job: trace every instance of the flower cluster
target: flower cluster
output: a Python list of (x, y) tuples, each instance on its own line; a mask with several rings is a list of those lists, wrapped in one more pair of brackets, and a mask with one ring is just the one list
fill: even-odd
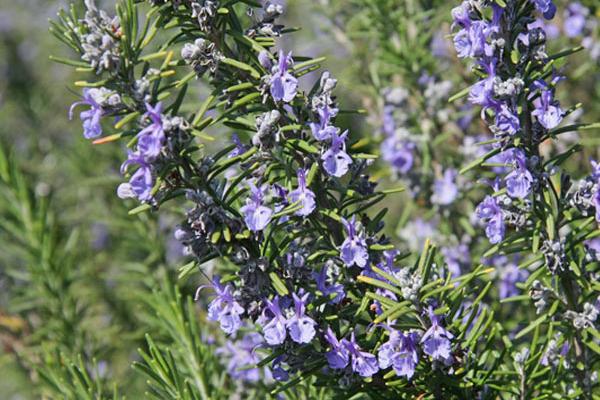
[[(294, 63), (291, 52), (271, 49), (268, 39), (282, 32), (275, 20), (282, 12), (281, 6), (264, 5), (261, 18), (250, 22), (244, 33), (247, 39), (235, 49), (218, 43), (215, 34), (229, 24), (233, 14), (219, 13), (218, 2), (208, 1), (163, 8), (167, 19), (169, 11), (196, 28), (183, 30), (181, 60), (163, 63), (159, 70), (148, 65), (139, 77), (134, 69), (101, 88), (84, 90), (84, 99), (73, 106), (89, 106), (81, 115), (86, 136), (102, 144), (130, 134), (128, 157), (120, 170), (130, 178), (117, 189), (120, 198), (133, 198), (156, 209), (175, 196), (183, 195), (191, 205), (175, 232), (175, 237), (198, 265), (220, 256), (233, 266), (212, 277), (210, 285), (200, 285), (196, 298), (202, 301), (201, 288), (212, 289), (207, 318), (217, 323), (232, 342), (223, 351), (229, 355), (231, 374), (256, 382), (259, 369), (232, 370), (242, 362), (232, 350), (244, 355), (254, 346), (282, 354), (271, 362), (269, 375), (280, 381), (314, 363), (328, 362), (330, 374), (354, 373), (356, 377), (368, 377), (391, 367), (400, 377), (411, 378), (419, 361), (441, 362), (448, 369), (457, 361), (452, 355), (452, 335), (442, 324), (440, 314), (432, 312), (433, 299), (420, 302), (423, 275), (413, 268), (396, 266), (398, 253), (381, 232), (385, 224), (380, 220), (375, 223), (364, 210), (384, 197), (367, 173), (368, 159), (354, 158), (348, 149), (349, 133), (335, 125), (340, 110), (334, 92), (337, 82), (327, 71), (320, 75), (309, 94), (300, 90), (299, 77), (314, 69), (315, 62)], [(396, 320), (387, 320), (390, 341), (379, 349), (366, 347), (367, 325), (355, 324), (346, 310), (354, 310), (364, 295), (361, 279), (383, 285), (399, 285), (395, 290), (376, 288), (374, 293), (388, 299), (409, 301), (419, 327), (406, 332), (395, 327)], [(185, 77), (167, 87), (180, 87), (196, 76), (216, 88), (198, 114), (177, 116), (181, 100), (170, 103), (155, 90), (172, 66), (183, 69)], [(207, 137), (206, 128), (222, 121), (237, 130), (227, 147), (213, 154), (194, 139)], [(434, 203), (444, 206), (457, 198), (456, 171), (448, 167), (433, 183)], [(432, 112), (440, 101), (439, 87), (447, 84), (423, 80)], [(108, 116), (118, 116), (117, 129), (124, 128), (123, 133), (105, 136), (99, 121)], [(390, 304), (375, 299), (370, 310), (381, 317)], [(245, 47), (249, 40), (257, 40), (251, 52)], [(429, 307), (429, 318), (421, 318), (422, 311)], [(335, 323), (327, 317), (340, 314)]]
[(115, 110), (121, 104), (121, 99), (119, 94), (105, 88), (86, 88), (83, 92), (82, 100), (75, 102), (71, 107), (69, 111), (69, 119), (73, 118), (74, 109), (79, 106), (88, 106), (90, 108), (80, 113), (80, 118), (83, 124), (83, 134), (86, 139), (91, 139), (96, 138), (102, 135), (101, 118), (110, 112)]
[[(420, 395), (434, 386), (435, 397), (476, 398), (490, 388), (489, 378), (505, 383), (516, 374), (528, 379), (536, 374), (527, 360), (546, 352), (549, 366), (557, 359), (555, 346), (545, 346), (539, 324), (550, 323), (578, 349), (595, 348), (586, 332), (597, 327), (598, 305), (591, 280), (597, 279), (598, 244), (588, 228), (600, 203), (598, 170), (571, 189), (569, 178), (556, 172), (569, 152), (545, 161), (539, 145), (561, 133), (565, 113), (556, 100), (555, 88), (560, 80), (545, 49), (546, 35), (534, 13), (550, 18), (557, 12), (551, 0), (466, 1), (452, 12), (458, 57), (473, 59), (479, 80), (468, 91), (469, 107), (447, 106), (453, 84), (425, 73), (410, 89), (387, 89), (384, 94), (381, 156), (408, 185), (415, 204), (431, 210), (412, 218), (407, 206), (400, 235), (411, 250), (424, 249), (419, 257), (400, 251), (387, 235), (385, 208), (371, 216), (372, 207), (397, 190), (380, 190), (368, 170), (374, 156), (355, 151), (362, 146), (339, 117), (346, 112), (335, 94), (337, 81), (328, 71), (311, 77), (321, 62), (277, 47), (277, 38), (289, 31), (277, 22), (284, 9), (280, 4), (244, 2), (245, 14), (231, 1), (163, 1), (148, 14), (148, 26), (168, 26), (178, 32), (171, 43), (154, 46), (155, 33), (142, 33), (127, 55), (117, 53), (119, 69), (84, 91), (81, 116), (85, 137), (99, 144), (127, 138), (128, 157), (121, 169), (130, 179), (118, 187), (118, 196), (142, 202), (131, 213), (157, 211), (175, 203), (180, 222), (174, 233), (192, 262), (180, 270), (187, 277), (197, 267), (211, 283), (198, 287), (197, 300), (203, 303), (208, 290), (207, 319), (219, 326), (228, 343), (221, 350), (231, 375), (241, 380), (275, 382), (313, 375), (334, 382), (348, 398), (368, 387), (390, 394)], [(458, 153), (475, 166), (489, 162), (492, 192), (473, 207), (469, 180), (458, 172), (460, 162), (432, 150), (447, 138), (463, 144)], [(514, 324), (502, 326), (505, 309), (530, 300), (540, 317), (513, 336)], [(489, 133), (463, 137), (470, 123), (471, 106), (479, 106)], [(515, 355), (510, 345), (534, 330), (539, 346)], [(494, 246), (481, 257), (481, 243), (473, 229), (477, 219), (484, 224), (487, 238)], [(108, 117), (117, 117), (109, 135), (99, 122)], [(431, 382), (443, 376), (454, 383), (442, 389)], [(506, 308), (490, 302), (493, 292), (510, 304)], [(495, 271), (499, 287), (493, 291), (487, 276)], [(122, 18), (123, 31), (131, 31), (131, 18)], [(214, 274), (204, 266), (218, 258)], [(492, 374), (499, 365), (510, 374)], [(182, 45), (175, 52), (167, 48), (174, 42)], [(513, 352), (508, 358), (497, 346)], [(522, 287), (530, 296), (520, 296)]]
[(597, 222), (600, 223), (600, 164), (591, 159), (592, 172), (591, 174), (578, 182), (577, 186), (573, 187), (569, 195), (569, 204), (580, 212), (583, 216), (594, 215)]
[(81, 46), (82, 50), (81, 59), (89, 63), (92, 68), (99, 74), (104, 71), (114, 71), (120, 66), (120, 46), (119, 42), (121, 34), (119, 17), (110, 18), (106, 12), (97, 8), (94, 0), (85, 0), (86, 12), (82, 27), (84, 28), (79, 31), (81, 39)]
[[(545, 52), (546, 34), (530, 16), (524, 16), (516, 21), (513, 10), (517, 2), (509, 2), (505, 8), (495, 4), (491, 5), (491, 18), (487, 18), (468, 0), (452, 11), (454, 27), (458, 29), (453, 39), (459, 57), (474, 59), (477, 67), (484, 77), (472, 86), (469, 93), (469, 102), (481, 107), (481, 116), (488, 122), (490, 131), (494, 134), (494, 154), (491, 161), (506, 165), (509, 169), (504, 176), (495, 180), (492, 187), (496, 193), (506, 192), (504, 196), (487, 196), (477, 208), (477, 215), (486, 225), (486, 234), (492, 244), (503, 240), (508, 224), (521, 228), (528, 210), (528, 202), (531, 194), (545, 179), (541, 169), (539, 156), (534, 151), (549, 132), (560, 124), (565, 114), (555, 98), (555, 85), (562, 78), (551, 73), (550, 83), (543, 80), (540, 74), (536, 79), (524, 81), (528, 65), (534, 65), (541, 70), (545, 69), (548, 58)], [(552, 18), (556, 10), (552, 1), (533, 1), (535, 7), (547, 18)], [(523, 27), (512, 42), (507, 43), (508, 34), (519, 22)], [(507, 63), (507, 54), (512, 51), (516, 58)]]
[(455, 170), (451, 167), (439, 170), (435, 176), (429, 176), (419, 165), (420, 157), (431, 150), (427, 149), (433, 136), (437, 134), (440, 126), (447, 126), (452, 130), (450, 116), (454, 110), (446, 105), (452, 89), (452, 82), (444, 80), (439, 80), (434, 76), (424, 73), (417, 82), (416, 87), (417, 95), (423, 100), (415, 105), (410, 98), (416, 96), (406, 88), (402, 87), (388, 88), (383, 93), (382, 121), (381, 130), (384, 137), (380, 147), (383, 160), (387, 162), (394, 173), (403, 181), (408, 183), (414, 197), (422, 196), (428, 198), (432, 203), (441, 207), (446, 207), (453, 203), (459, 196)]

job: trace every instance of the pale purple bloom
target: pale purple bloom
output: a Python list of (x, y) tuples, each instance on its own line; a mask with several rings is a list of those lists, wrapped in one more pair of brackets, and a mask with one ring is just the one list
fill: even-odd
[(440, 179), (436, 179), (433, 186), (433, 193), (431, 199), (432, 203), (440, 205), (448, 205), (454, 202), (458, 196), (458, 188), (455, 181), (457, 174), (456, 169), (449, 168), (444, 171), (443, 177)]
[(258, 60), (261, 65), (262, 66), (266, 69), (270, 71), (272, 69), (273, 65), (269, 51), (263, 50), (259, 52), (258, 56)]
[(376, 356), (373, 355), (367, 352), (362, 351), (356, 342), (354, 333), (353, 331), (350, 341), (346, 341), (343, 343), (350, 354), (351, 358), (351, 366), (353, 371), (364, 377), (369, 377), (378, 372), (379, 368)]
[(228, 158), (231, 158), (239, 156), (243, 154), (247, 151), (247, 146), (243, 145), (239, 138), (237, 134), (233, 134), (231, 139), (233, 143), (234, 143), (236, 147), (229, 153)]
[(400, 333), (400, 350), (392, 357), (392, 366), (397, 376), (404, 376), (408, 379), (411, 379), (414, 374), (418, 361), (417, 345), (419, 338), (418, 333), (414, 332)]
[(261, 187), (256, 187), (253, 183), (249, 183), (251, 194), (246, 200), (246, 204), (239, 209), (244, 214), (244, 220), (248, 228), (249, 229), (254, 232), (259, 232), (266, 228), (271, 219), (274, 211), (263, 205), (263, 200), (266, 189), (266, 185), (262, 185)]
[(479, 63), (487, 75), (485, 79), (480, 80), (471, 87), (468, 98), (471, 103), (482, 106), (482, 116), (486, 109), (491, 108), (496, 109), (499, 107), (499, 103), (494, 96), (494, 79), (496, 76), (496, 70), (497, 58), (491, 57)]
[(388, 341), (381, 346), (378, 352), (378, 360), (380, 369), (385, 369), (392, 366), (397, 376), (403, 376), (410, 380), (414, 374), (416, 366), (418, 362), (417, 344), (419, 339), (418, 333), (414, 332), (403, 333), (395, 330), (390, 330), (390, 337)]
[(567, 37), (573, 38), (578, 36), (582, 33), (586, 23), (586, 19), (589, 13), (589, 10), (579, 2), (573, 2), (568, 4), (565, 11), (565, 16), (563, 24), (565, 33)]
[(487, 23), (483, 21), (474, 21), (469, 24), (469, 26), (460, 30), (454, 37), (454, 43), (458, 56), (462, 58), (469, 57), (475, 57), (482, 56), (485, 51), (487, 32)]
[(83, 93), (83, 99), (72, 104), (69, 111), (69, 119), (72, 120), (75, 107), (82, 105), (86, 105), (91, 108), (80, 113), (80, 118), (83, 123), (84, 134), (83, 134), (86, 139), (96, 138), (102, 134), (102, 128), (100, 122), (100, 120), (104, 113), (103, 108), (95, 100), (92, 95), (91, 89), (87, 88), (84, 88)]
[(340, 248), (340, 256), (345, 265), (349, 267), (356, 265), (361, 268), (364, 268), (367, 264), (368, 256), (367, 245), (362, 233), (356, 233), (356, 216), (353, 216), (350, 221), (342, 220), (347, 232), (347, 236)]
[(332, 293), (337, 295), (332, 299), (328, 302), (332, 304), (337, 304), (345, 298), (346, 294), (344, 290), (344, 285), (337, 283), (332, 283), (331, 285), (327, 285), (327, 275), (328, 267), (326, 263), (319, 273), (312, 273), (316, 281), (317, 288), (324, 296), (329, 297)]
[[(560, 35), (560, 29), (556, 24), (552, 23), (546, 23), (542, 18), (537, 18), (534, 22), (527, 24), (527, 30), (531, 31), (536, 28), (542, 29), (546, 33), (546, 38), (552, 40), (557, 39)], [(518, 38), (527, 46), (529, 46), (529, 37), (528, 33), (523, 33), (519, 34)]]
[(300, 202), (298, 203), (303, 207), (294, 213), (297, 215), (305, 217), (311, 214), (315, 208), (315, 196), (314, 192), (307, 188), (306, 181), (306, 169), (300, 168), (297, 173), (298, 183), (298, 188), (290, 192), (289, 196), (291, 204), (292, 203)]
[(448, 45), (447, 41), (443, 32), (438, 30), (433, 36), (430, 45), (432, 55), (438, 58), (449, 58), (450, 56)]
[(381, 345), (378, 351), (378, 364), (381, 369), (385, 369), (391, 366), (393, 358), (395, 354), (398, 350), (400, 344), (400, 340), (401, 332), (399, 331), (389, 329), (389, 337), (388, 341)]
[(470, 25), (471, 21), (470, 14), (471, 6), (468, 1), (463, 1), (459, 6), (455, 7), (451, 10), (451, 14), (453, 19), (452, 27), (459, 25), (465, 27)]
[(552, 339), (549, 344), (548, 347), (542, 356), (540, 360), (540, 364), (544, 366), (552, 365), (555, 368), (558, 363), (558, 357), (563, 358), (569, 353), (570, 347), (568, 340), (565, 340), (560, 348), (560, 351), (557, 352), (557, 344), (555, 339)]
[(467, 268), (470, 266), (471, 262), (469, 247), (464, 242), (458, 245), (453, 247), (445, 247), (441, 249), (442, 254), (447, 265), (449, 271), (452, 275), (454, 277), (460, 276), (463, 272), (467, 272)]
[(151, 192), (155, 182), (151, 167), (141, 155), (136, 152), (128, 151), (128, 159), (121, 165), (121, 173), (124, 174), (130, 165), (138, 165), (138, 169), (132, 175), (128, 183), (124, 183), (119, 186), (117, 192), (118, 196), (123, 199), (128, 198), (136, 198), (140, 201), (149, 201), (152, 197)]
[[(460, 107), (460, 111), (462, 115), (456, 121), (457, 125), (463, 130), (467, 130), (470, 126), (473, 119), (472, 106), (470, 103), (466, 103)], [(469, 136), (465, 136), (465, 140), (467, 140)]]
[(384, 106), (383, 110), (382, 121), (382, 131), (388, 136), (392, 136), (395, 132), (396, 127), (396, 123), (394, 117), (394, 111), (397, 106), (388, 104)]
[(471, 43), (471, 39), (468, 28), (463, 28), (457, 32), (454, 36), (453, 40), (455, 48), (457, 52), (458, 57), (462, 58), (471, 57), (471, 49), (472, 45)]
[(518, 295), (520, 292), (516, 285), (516, 283), (525, 281), (530, 273), (525, 269), (520, 269), (515, 262), (510, 262), (504, 257), (505, 261), (502, 266), (498, 263), (494, 263), (501, 269), (500, 276), (499, 297), (502, 299)]
[(338, 110), (334, 108), (331, 108), (327, 105), (323, 105), (323, 108), (318, 109), (319, 121), (318, 123), (312, 122), (309, 125), (311, 129), (313, 135), (315, 139), (319, 141), (330, 140), (333, 134), (337, 134), (339, 131), (339, 129), (331, 125), (330, 126), (331, 118), (336, 115)]
[(434, 314), (432, 307), (429, 307), (428, 313), (431, 323), (431, 327), (426, 331), (421, 340), (423, 347), (423, 351), (434, 359), (448, 364), (452, 362), (451, 347), (451, 340), (454, 336), (441, 325), (440, 317)]
[(343, 339), (339, 341), (329, 326), (324, 337), (331, 346), (333, 348), (325, 354), (328, 361), (329, 367), (333, 369), (344, 369), (348, 365), (350, 356), (349, 352), (345, 344), (347, 341)]
[(547, 39), (554, 40), (558, 39), (560, 36), (560, 31), (559, 27), (555, 24), (554, 23), (550, 23), (545, 25), (544, 30), (545, 30)]
[(535, 7), (539, 12), (543, 14), (544, 18), (549, 19), (550, 19), (554, 18), (556, 11), (556, 7), (553, 2), (552, 0), (532, 0), (533, 4), (534, 2)]
[(415, 144), (408, 141), (399, 140), (393, 137), (383, 140), (381, 147), (382, 158), (391, 165), (391, 166), (397, 173), (406, 174), (412, 168), (414, 161), (414, 157), (413, 152), (415, 148)]
[(289, 380), (289, 372), (284, 369), (281, 365), (282, 361), (286, 359), (285, 355), (274, 358), (271, 369), (272, 371), (272, 375), (275, 380), (282, 382)]
[(517, 157), (521, 157), (520, 154), (524, 154), (521, 149), (515, 148), (509, 148), (489, 158), (488, 162), (492, 164), (498, 164), (493, 166), (492, 170), (499, 175), (507, 173), (510, 171), (510, 167), (514, 164)]
[(159, 102), (154, 108), (150, 104), (146, 103), (146, 107), (147, 111), (145, 115), (151, 119), (151, 124), (146, 127), (136, 135), (138, 139), (137, 148), (139, 152), (147, 161), (151, 161), (159, 155), (162, 149), (165, 140), (165, 136), (162, 125), (162, 103)]
[(279, 51), (279, 60), (278, 65), (272, 67), (272, 74), (270, 82), (270, 91), (272, 96), (275, 101), (282, 101), (288, 103), (293, 100), (297, 93), (298, 81), (295, 77), (288, 72), (288, 68), (294, 63), (291, 57), (291, 52), (285, 55), (283, 51)]
[(501, 131), (506, 133), (510, 135), (515, 135), (519, 131), (520, 127), (520, 122), (518, 116), (507, 106), (503, 104), (500, 108), (496, 111), (495, 124)]
[(493, 84), (493, 79), (486, 78), (475, 83), (470, 89), (468, 98), (471, 103), (476, 105), (480, 105), (485, 108), (489, 108), (493, 107), (497, 105), (497, 100), (494, 99)]
[(587, 255), (588, 255), (591, 260), (600, 260), (600, 237), (595, 237), (597, 238), (590, 239), (584, 242), (585, 247)]
[(287, 320), (287, 325), (291, 339), (297, 343), (308, 343), (312, 340), (316, 333), (315, 328), (316, 322), (311, 318), (305, 315), (305, 308), (307, 300), (310, 294), (306, 293), (300, 297), (295, 293), (292, 294), (295, 307), (295, 314)]
[(512, 198), (524, 198), (530, 194), (533, 181), (533, 177), (526, 166), (525, 154), (521, 151), (513, 152), (514, 156), (515, 169), (505, 177), (507, 192)]
[[(497, 198), (489, 195), (487, 195), (477, 207), (476, 212), (477, 217), (486, 223), (486, 235), (492, 244), (498, 243), (504, 238), (505, 232), (505, 227), (502, 210), (497, 202)], [(498, 190), (498, 182), (496, 181), (493, 186), (494, 190)]]
[(558, 126), (562, 120), (563, 116), (563, 112), (558, 104), (558, 102), (554, 101), (552, 91), (548, 90), (542, 90), (539, 102), (536, 107), (536, 108), (532, 113), (533, 116), (537, 117), (538, 122), (546, 129), (552, 129)]
[[(228, 360), (226, 366), (228, 374), (234, 379), (249, 382), (258, 382), (261, 377), (259, 368), (248, 368), (248, 366), (255, 365), (261, 361), (261, 357), (254, 350), (263, 343), (261, 336), (255, 332), (251, 332), (244, 335), (241, 340), (233, 341), (229, 341), (222, 347), (217, 349), (216, 353)], [(269, 379), (271, 375), (268, 369), (264, 369), (266, 379)]]
[[(242, 325), (241, 316), (245, 311), (235, 299), (233, 295), (233, 287), (228, 284), (225, 285), (221, 284), (219, 276), (214, 276), (211, 285), (207, 285), (214, 289), (216, 296), (211, 302), (208, 307), (208, 319), (212, 321), (218, 321), (222, 330), (229, 335), (235, 334)], [(207, 286), (200, 286), (196, 293), (196, 299), (198, 298), (200, 290)]]
[(321, 157), (325, 171), (330, 175), (336, 177), (341, 177), (347, 173), (352, 160), (345, 150), (345, 141), (349, 132), (346, 131), (338, 136), (337, 133), (332, 132), (331, 139), (331, 146)]
[[(263, 312), (263, 321), (269, 321), (264, 323), (262, 328), (265, 341), (270, 345), (278, 345), (284, 343), (286, 336), (286, 327), (287, 321), (281, 311), (279, 303), (279, 297), (276, 295), (272, 301), (266, 300), (266, 308)], [(270, 316), (267, 315), (268, 312)]]

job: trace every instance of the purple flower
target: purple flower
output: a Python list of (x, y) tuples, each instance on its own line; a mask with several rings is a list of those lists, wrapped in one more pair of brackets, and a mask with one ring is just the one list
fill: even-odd
[(519, 268), (515, 262), (508, 262), (503, 265), (500, 273), (499, 290), (499, 295), (501, 299), (502, 299), (518, 295), (520, 292), (515, 283), (524, 282), (527, 278), (529, 274), (527, 270)]
[(378, 354), (379, 368), (384, 369), (392, 366), (397, 376), (403, 376), (410, 380), (414, 374), (416, 366), (418, 362), (417, 344), (419, 339), (418, 333), (414, 332), (404, 333), (394, 330), (390, 330), (390, 339), (380, 347)]
[(315, 194), (311, 190), (307, 188), (306, 181), (306, 173), (305, 169), (301, 168), (297, 171), (298, 184), (298, 188), (290, 192), (289, 196), (291, 204), (292, 203), (300, 202), (302, 208), (294, 213), (297, 215), (305, 217), (311, 214), (315, 208)]
[(311, 122), (309, 125), (311, 129), (312, 133), (316, 140), (321, 141), (330, 140), (333, 134), (337, 134), (339, 131), (339, 129), (329, 124), (332, 117), (336, 115), (338, 110), (334, 108), (330, 108), (328, 105), (324, 104), (322, 108), (318, 109), (319, 123)]
[(259, 188), (253, 184), (249, 184), (251, 192), (250, 196), (246, 200), (246, 204), (239, 209), (244, 214), (244, 220), (247, 226), (251, 231), (256, 232), (262, 231), (268, 224), (272, 218), (273, 212), (271, 209), (263, 205), (264, 192), (266, 191), (266, 185), (263, 185)]
[(345, 343), (348, 342), (344, 339), (339, 341), (333, 332), (329, 326), (324, 337), (331, 346), (333, 348), (325, 354), (328, 361), (329, 367), (333, 369), (344, 369), (348, 364), (350, 355)]
[(273, 65), (271, 58), (271, 56), (269, 52), (265, 50), (263, 50), (259, 52), (258, 56), (258, 60), (261, 65), (262, 66), (266, 69), (270, 71), (272, 69)]
[(454, 43), (458, 57), (464, 58), (467, 57), (478, 57), (483, 55), (485, 50), (487, 33), (487, 23), (483, 21), (474, 21), (469, 24), (469, 26), (460, 30), (454, 37)]
[(471, 103), (482, 106), (482, 116), (486, 109), (491, 108), (496, 109), (499, 107), (499, 103), (494, 96), (494, 79), (496, 76), (496, 69), (497, 59), (493, 57), (479, 63), (487, 75), (485, 79), (479, 81), (471, 87), (468, 98)]
[[(278, 345), (284, 343), (286, 336), (286, 324), (287, 322), (281, 311), (279, 303), (279, 297), (277, 295), (272, 301), (266, 300), (266, 308), (263, 312), (264, 321), (269, 320), (262, 327), (265, 341), (270, 345)], [(273, 316), (267, 317), (267, 311)]]
[(586, 23), (586, 18), (589, 14), (589, 10), (579, 2), (574, 2), (567, 5), (565, 12), (564, 23), (563, 23), (566, 36), (572, 38), (579, 36), (582, 33)]
[(395, 132), (396, 127), (396, 123), (394, 117), (394, 111), (397, 106), (389, 104), (384, 106), (383, 110), (382, 121), (382, 130), (384, 134), (388, 136), (392, 136)]
[(558, 102), (554, 101), (552, 91), (548, 90), (542, 90), (540, 100), (532, 114), (545, 129), (552, 129), (558, 126), (562, 120), (563, 116), (563, 112), (558, 104)]
[(460, 6), (454, 7), (451, 11), (451, 13), (453, 20), (452, 28), (457, 25), (465, 27), (469, 26), (471, 22), (470, 14), (471, 8), (469, 1), (463, 1)]
[(505, 177), (507, 192), (512, 198), (524, 198), (528, 196), (531, 191), (531, 189), (533, 182), (533, 176), (526, 167), (526, 162), (524, 153), (520, 151), (513, 152), (515, 165), (515, 169)]
[(272, 368), (272, 375), (275, 380), (282, 382), (289, 380), (289, 372), (284, 369), (281, 365), (282, 361), (286, 359), (286, 357), (284, 356), (279, 356), (274, 359), (272, 365), (271, 370)]
[(154, 160), (161, 152), (165, 139), (162, 123), (162, 103), (159, 102), (154, 108), (150, 104), (146, 103), (146, 107), (147, 111), (145, 115), (151, 119), (152, 123), (138, 133), (137, 138), (138, 138), (137, 147), (140, 154), (148, 161)]
[(237, 134), (233, 134), (231, 139), (233, 143), (234, 143), (236, 147), (229, 153), (228, 158), (231, 158), (239, 156), (243, 154), (247, 151), (247, 146), (243, 145), (239, 138)]
[[(240, 305), (234, 298), (233, 293), (233, 288), (230, 284), (225, 285), (221, 284), (219, 276), (214, 276), (211, 285), (207, 285), (214, 289), (216, 296), (211, 302), (208, 307), (208, 319), (212, 321), (218, 321), (222, 330), (229, 335), (236, 333), (242, 324), (240, 315), (244, 313), (244, 309)], [(204, 285), (199, 287), (196, 293), (196, 299), (198, 299), (200, 290), (208, 286)]]
[(597, 238), (590, 239), (584, 242), (586, 253), (587, 258), (591, 259), (592, 260), (600, 260), (600, 237), (595, 237)]
[(495, 124), (499, 130), (505, 133), (511, 135), (515, 135), (519, 131), (520, 127), (520, 122), (518, 116), (507, 106), (503, 104), (496, 112), (495, 120)]
[(100, 123), (100, 119), (105, 112), (92, 95), (93, 94), (92, 89), (84, 88), (83, 91), (83, 99), (72, 104), (69, 111), (69, 119), (72, 120), (75, 107), (83, 104), (91, 107), (87, 110), (80, 113), (80, 118), (83, 123), (84, 134), (83, 134), (86, 139), (96, 138), (102, 134), (102, 128)]
[(394, 330), (390, 329), (389, 334), (390, 335), (388, 341), (381, 345), (378, 351), (378, 364), (381, 369), (386, 369), (392, 365), (392, 360), (399, 347), (400, 343), (401, 332)]
[(414, 160), (413, 151), (415, 147), (415, 144), (411, 142), (399, 140), (393, 137), (383, 140), (381, 147), (381, 151), (383, 159), (390, 164), (397, 173), (404, 174), (408, 173), (413, 166)]
[(281, 50), (279, 53), (279, 60), (278, 65), (273, 66), (272, 71), (272, 75), (270, 81), (270, 91), (272, 96), (275, 101), (283, 101), (287, 103), (291, 102), (294, 98), (296, 96), (298, 84), (298, 80), (288, 72), (288, 67), (294, 63), (291, 57), (291, 52), (286, 56)]
[(469, 248), (466, 244), (462, 243), (458, 245), (453, 247), (445, 247), (441, 249), (444, 258), (449, 270), (453, 277), (460, 276), (469, 266), (471, 262)]
[(341, 177), (347, 173), (352, 160), (349, 155), (345, 151), (345, 141), (349, 132), (347, 131), (338, 136), (337, 133), (332, 132), (331, 139), (331, 146), (321, 157), (325, 171), (330, 175), (336, 177)]
[[(255, 332), (245, 334), (242, 339), (237, 341), (229, 341), (222, 347), (217, 349), (217, 354), (228, 359), (226, 366), (228, 374), (234, 379), (249, 382), (258, 382), (260, 378), (260, 370), (257, 368), (248, 368), (248, 366), (255, 365), (260, 361), (260, 356), (254, 350), (263, 343), (261, 336)], [(265, 367), (265, 378), (269, 379), (270, 375), (269, 370)]]
[(312, 318), (305, 316), (305, 307), (309, 294), (308, 292), (300, 297), (294, 293), (292, 295), (295, 307), (295, 314), (287, 320), (287, 325), (291, 339), (297, 343), (308, 343), (312, 340), (316, 333), (315, 328), (316, 323)]
[(450, 56), (447, 40), (446, 40), (442, 31), (437, 31), (433, 36), (430, 45), (430, 49), (433, 56), (437, 58), (449, 58)]
[(535, 7), (539, 12), (543, 14), (544, 18), (549, 19), (553, 19), (555, 15), (556, 11), (556, 7), (553, 2), (552, 0), (532, 0), (533, 4), (534, 2)]
[(342, 218), (342, 220), (347, 232), (347, 236), (340, 248), (340, 256), (345, 265), (349, 267), (356, 265), (361, 268), (364, 268), (367, 264), (368, 256), (367, 245), (362, 233), (357, 234), (356, 229), (356, 216), (353, 216), (349, 222)]
[(130, 165), (138, 165), (138, 169), (132, 175), (128, 183), (120, 184), (117, 190), (118, 196), (123, 199), (128, 198), (136, 198), (140, 201), (149, 201), (152, 197), (151, 193), (155, 182), (154, 179), (151, 167), (139, 153), (130, 151), (128, 153), (128, 159), (121, 165), (121, 173), (124, 174)]
[(440, 317), (434, 314), (433, 308), (430, 306), (428, 312), (431, 323), (431, 327), (426, 331), (421, 340), (423, 347), (423, 351), (434, 359), (448, 364), (452, 362), (451, 349), (451, 340), (454, 336), (443, 327), (441, 326)]
[(326, 263), (319, 273), (312, 273), (316, 281), (317, 288), (324, 296), (329, 297), (332, 293), (337, 295), (332, 299), (328, 302), (332, 304), (337, 304), (346, 297), (343, 284), (338, 284), (334, 283), (327, 287), (327, 275), (328, 267)]
[(431, 199), (432, 203), (440, 205), (448, 205), (452, 203), (457, 198), (458, 194), (458, 188), (456, 185), (455, 181), (457, 174), (456, 170), (450, 168), (446, 169), (441, 179), (436, 179), (433, 186), (433, 194)]
[(343, 343), (350, 354), (352, 360), (351, 363), (352, 370), (363, 377), (369, 377), (377, 373), (379, 369), (377, 359), (375, 356), (367, 352), (362, 351), (356, 342), (354, 333), (353, 331), (350, 341), (345, 341)]
[(497, 202), (497, 200), (494, 196), (487, 195), (481, 203), (477, 206), (476, 211), (477, 217), (486, 223), (485, 231), (490, 243), (495, 244), (500, 242), (504, 238), (505, 232), (505, 226), (502, 211)]

